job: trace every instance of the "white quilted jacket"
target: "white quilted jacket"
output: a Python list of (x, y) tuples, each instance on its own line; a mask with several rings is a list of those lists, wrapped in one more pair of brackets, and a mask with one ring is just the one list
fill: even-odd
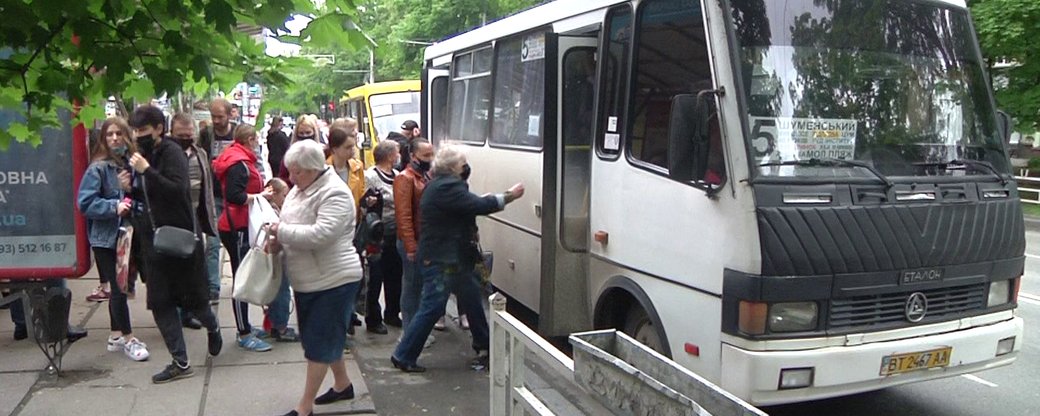
[(281, 212), (277, 238), (283, 244), (288, 277), (294, 290), (305, 293), (322, 291), (362, 279), (362, 271), (360, 259), (352, 243), (355, 225), (354, 201), (350, 190), (332, 169), (326, 169), (313, 183), (304, 190), (294, 187), (287, 196)]

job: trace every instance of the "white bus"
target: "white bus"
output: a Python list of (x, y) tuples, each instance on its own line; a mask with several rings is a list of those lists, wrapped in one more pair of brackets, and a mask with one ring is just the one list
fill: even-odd
[(1006, 150), (1008, 118), (996, 110), (968, 11), (963, 0), (560, 0), (536, 7), (427, 47), (423, 71), (423, 124), (436, 143), (450, 140), (467, 146), (474, 192), (498, 191), (522, 179), (529, 195), (479, 224), (482, 246), (494, 254), (493, 285), (538, 315), (537, 330), (550, 337), (593, 328), (619, 328), (744, 399), (762, 405), (826, 398), (988, 369), (1013, 363), (1022, 344), (1023, 322), (1015, 313), (1025, 245), (1022, 213)]

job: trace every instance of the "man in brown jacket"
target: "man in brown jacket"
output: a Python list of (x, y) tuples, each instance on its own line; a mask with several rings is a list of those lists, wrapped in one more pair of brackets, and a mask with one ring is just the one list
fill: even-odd
[(402, 172), (394, 179), (394, 198), (398, 240), (397, 248), (402, 261), (403, 270), (400, 305), (403, 318), (403, 324), (406, 328), (416, 312), (420, 302), (422, 284), (421, 277), (417, 272), (416, 253), (418, 248), (420, 215), (419, 211), (420, 201), (424, 187), (430, 178), (429, 172), (434, 155), (433, 145), (425, 139), (419, 138), (413, 141), (411, 152), (413, 156), (411, 161)]

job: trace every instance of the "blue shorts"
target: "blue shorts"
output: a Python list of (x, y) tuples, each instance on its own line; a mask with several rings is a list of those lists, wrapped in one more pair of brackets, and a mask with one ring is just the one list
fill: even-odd
[(308, 361), (331, 364), (342, 359), (347, 331), (346, 311), (351, 307), (355, 300), (361, 281), (357, 281), (322, 291), (308, 293), (294, 292), (297, 306), (299, 333), (305, 357)]

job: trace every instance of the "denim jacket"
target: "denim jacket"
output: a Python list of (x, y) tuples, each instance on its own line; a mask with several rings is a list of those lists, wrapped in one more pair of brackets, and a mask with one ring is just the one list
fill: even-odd
[(91, 246), (114, 249), (118, 238), (121, 219), (117, 214), (117, 207), (124, 195), (119, 183), (117, 165), (109, 161), (94, 161), (87, 169), (83, 176), (77, 196), (77, 204), (80, 211), (88, 220), (88, 239)]

